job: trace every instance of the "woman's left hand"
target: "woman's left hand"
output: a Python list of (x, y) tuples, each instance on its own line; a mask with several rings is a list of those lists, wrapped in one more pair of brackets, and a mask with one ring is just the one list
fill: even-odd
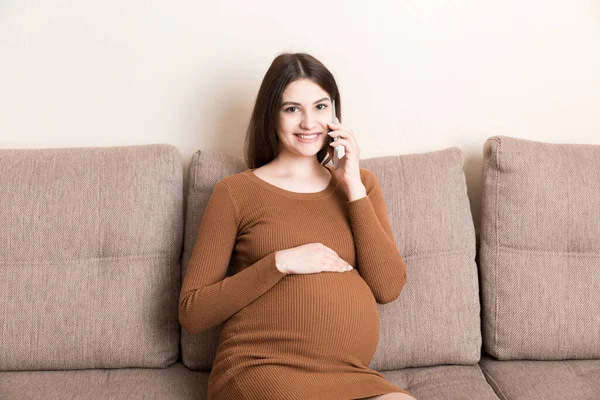
[(349, 201), (357, 200), (359, 198), (366, 196), (366, 190), (360, 176), (360, 169), (359, 165), (360, 155), (360, 151), (357, 140), (353, 131), (349, 128), (339, 123), (339, 120), (336, 119), (336, 124), (329, 123), (328, 126), (333, 130), (327, 134), (333, 139), (339, 137), (336, 141), (331, 143), (328, 152), (329, 156), (333, 159), (334, 148), (337, 146), (344, 146), (345, 150), (345, 155), (339, 161), (337, 169), (333, 169), (337, 179), (344, 187), (348, 196)]

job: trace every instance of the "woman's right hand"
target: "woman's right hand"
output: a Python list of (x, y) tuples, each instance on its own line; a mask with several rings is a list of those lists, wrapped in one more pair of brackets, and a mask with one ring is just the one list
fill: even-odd
[(288, 274), (308, 274), (324, 272), (344, 272), (354, 269), (335, 252), (335, 251), (321, 243), (310, 243), (303, 245), (283, 250), (277, 251), (275, 255), (276, 263), (276, 267), (282, 272)]

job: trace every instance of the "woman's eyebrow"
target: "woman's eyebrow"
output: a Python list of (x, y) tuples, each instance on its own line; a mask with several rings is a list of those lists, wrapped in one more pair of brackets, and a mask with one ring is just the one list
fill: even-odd
[[(289, 104), (293, 105), (297, 105), (300, 106), (301, 104), (297, 102), (287, 101), (282, 103), (282, 106)], [(314, 104), (327, 100), (331, 100), (330, 99), (329, 97), (325, 97), (323, 98), (318, 100), (313, 103)]]

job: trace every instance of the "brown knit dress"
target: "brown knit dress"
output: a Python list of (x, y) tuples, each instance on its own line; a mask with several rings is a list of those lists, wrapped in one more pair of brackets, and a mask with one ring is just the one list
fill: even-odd
[[(367, 190), (367, 196), (350, 202), (330, 168), (331, 182), (323, 191), (309, 193), (290, 192), (260, 179), (251, 169), (222, 179), (215, 187), (205, 211), (180, 294), (179, 320), (188, 333), (196, 333), (221, 324), (218, 349), (208, 381), (208, 400), (337, 400), (357, 399), (393, 392), (410, 393), (388, 382), (381, 373), (369, 368), (379, 340), (379, 317), (377, 305), (393, 301), (398, 297), (406, 281), (406, 265), (395, 243), (379, 183), (371, 171), (361, 168), (361, 179)], [(275, 266), (275, 251), (318, 242), (330, 247), (355, 269), (348, 272), (324, 272), (312, 274), (283, 274)], [(225, 276), (231, 260), (233, 276)]]

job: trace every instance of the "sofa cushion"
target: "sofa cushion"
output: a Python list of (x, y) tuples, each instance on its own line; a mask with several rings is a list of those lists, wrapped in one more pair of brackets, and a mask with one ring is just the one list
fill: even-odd
[(481, 370), (478, 365), (440, 365), (431, 367), (407, 368), (399, 370), (381, 371), (385, 378), (397, 386), (404, 388), (412, 394), (419, 400), (498, 400), (498, 396), (494, 392), (492, 388), (487, 382)]
[[(225, 177), (246, 170), (244, 160), (240, 157), (218, 152), (207, 152), (197, 151), (193, 156), (189, 167), (188, 180), (188, 191), (185, 222), (184, 245), (182, 260), (182, 280), (186, 273), (189, 260), (198, 235), (203, 215), (213, 190), (218, 181)], [(181, 328), (181, 354), (183, 363), (189, 368), (196, 370), (210, 370), (214, 361), (219, 338), (220, 326), (216, 326), (205, 331), (192, 335)], [(231, 268), (226, 275), (231, 276)]]
[(177, 360), (179, 343), (178, 300), (180, 285), (180, 260), (183, 232), (182, 159), (177, 149), (169, 145), (141, 145), (105, 148), (20, 149), (0, 150), (0, 362), (0, 370), (28, 370), (139, 367), (159, 367), (171, 364)]
[[(457, 147), (429, 153), (383, 157), (361, 160), (361, 167), (371, 170), (377, 177), (382, 188), (390, 221), (398, 247), (407, 265), (407, 282), (399, 299), (384, 305), (378, 304), (381, 323), (379, 346), (370, 366), (374, 369), (383, 370), (442, 364), (476, 364), (480, 358), (481, 336), (480, 332), (478, 279), (475, 261), (475, 234), (466, 189), (461, 150)], [(242, 158), (221, 153), (197, 151), (194, 155), (190, 166), (188, 199), (183, 261), (184, 275), (196, 239), (204, 210), (214, 187), (220, 179), (247, 169)], [(182, 357), (184, 364), (190, 368), (207, 370), (211, 368), (218, 342), (219, 327), (215, 327), (192, 336), (182, 329)]]
[(485, 353), (479, 363), (489, 383), (502, 400), (562, 400), (566, 399), (589, 400), (595, 400), (600, 399), (600, 360), (578, 360), (544, 361), (519, 360), (515, 361), (497, 361)]
[(537, 359), (542, 360), (584, 358), (600, 358), (600, 298), (598, 294), (600, 280), (600, 145), (553, 144), (500, 136), (487, 139), (484, 145), (482, 220), (480, 258), (483, 316), (483, 335), (486, 351), (498, 359)]
[(201, 400), (207, 398), (208, 373), (188, 370), (182, 363), (176, 363), (165, 369), (150, 368), (95, 369), (91, 370), (0, 372), (0, 399), (9, 399), (46, 400), (50, 399), (71, 400), (91, 399), (96, 400), (113, 400), (117, 399), (136, 400)]
[[(139, 400), (199, 400), (207, 398), (209, 372), (200, 371), (190, 371), (179, 362), (165, 369), (102, 369), (79, 371), (48, 371), (0, 372), (0, 399), (11, 399), (44, 400), (50, 399), (73, 400), (77, 399), (112, 400), (116, 399)], [(487, 383), (477, 364), (472, 366), (441, 366), (421, 368), (411, 368), (395, 371), (384, 371), (383, 375), (395, 385), (406, 388), (420, 400), (499, 400)]]

